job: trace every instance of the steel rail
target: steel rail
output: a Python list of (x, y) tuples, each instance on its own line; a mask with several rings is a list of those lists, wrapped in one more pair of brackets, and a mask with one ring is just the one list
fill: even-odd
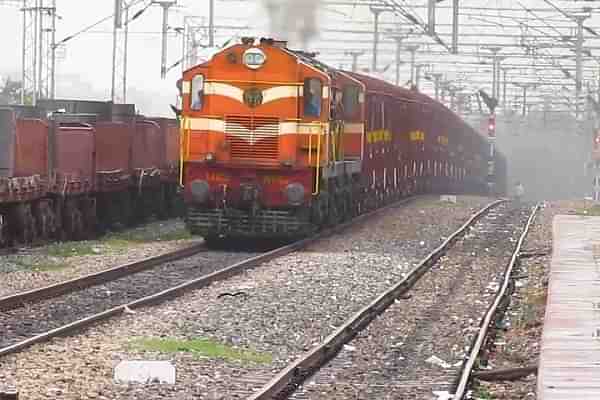
[(190, 257), (206, 250), (206, 246), (203, 242), (185, 248), (119, 266), (105, 270), (44, 287), (23, 292), (0, 298), (0, 311), (6, 311), (18, 308), (28, 304), (63, 295), (108, 282), (129, 275), (149, 269), (158, 265)]
[[(40, 343), (59, 336), (63, 336), (74, 333), (97, 322), (102, 321), (121, 314), (126, 311), (159, 303), (163, 301), (177, 296), (194, 289), (198, 289), (239, 274), (247, 270), (252, 269), (272, 259), (283, 256), (306, 247), (311, 244), (367, 220), (372, 217), (391, 209), (415, 200), (418, 196), (411, 196), (365, 214), (360, 215), (347, 222), (324, 230), (313, 236), (231, 265), (223, 269), (189, 281), (168, 289), (81, 319), (14, 344), (0, 349), (0, 357), (18, 352), (34, 344)], [(58, 289), (44, 288), (51, 295), (54, 290), (65, 290), (62, 285), (73, 285), (75, 280), (56, 285)], [(35, 299), (34, 291), (22, 294), (23, 298)], [(15, 300), (6, 300), (6, 304), (14, 304)], [(14, 295), (15, 299), (21, 295)]]
[(507, 294), (507, 290), (509, 286), (513, 269), (520, 259), (520, 251), (536, 215), (540, 208), (540, 204), (536, 204), (516, 245), (510, 261), (505, 271), (503, 284), (496, 296), (494, 301), (487, 310), (480, 326), (478, 335), (471, 348), (468, 360), (464, 365), (455, 391), (453, 396), (453, 400), (462, 400), (466, 392), (471, 376), (473, 368), (487, 336), (490, 327), (492, 319), (498, 311), (498, 307)]
[(398, 283), (379, 296), (368, 305), (364, 307), (347, 320), (342, 326), (337, 329), (320, 344), (300, 357), (283, 370), (257, 392), (247, 399), (249, 400), (270, 400), (281, 395), (287, 395), (294, 391), (296, 387), (338, 353), (340, 349), (390, 306), (394, 303), (396, 299), (412, 289), (419, 280), (472, 225), (492, 209), (506, 201), (507, 200), (496, 200), (475, 213), (456, 231), (447, 238), (443, 243), (430, 253)]

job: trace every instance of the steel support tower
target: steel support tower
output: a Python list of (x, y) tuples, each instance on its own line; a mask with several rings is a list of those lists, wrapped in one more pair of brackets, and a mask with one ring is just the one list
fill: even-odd
[(56, 0), (23, 0), (22, 63), (22, 82), (21, 103), (35, 105), (40, 98), (55, 98), (56, 44)]

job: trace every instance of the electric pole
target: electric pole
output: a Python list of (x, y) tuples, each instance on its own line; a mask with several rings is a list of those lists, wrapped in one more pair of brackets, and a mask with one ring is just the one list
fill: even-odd
[(429, 35), (434, 35), (435, 33), (435, 22), (436, 12), (435, 8), (436, 4), (436, 0), (428, 0), (428, 6), (427, 4), (428, 12), (428, 17), (427, 30)]
[(209, 47), (214, 47), (215, 45), (215, 33), (214, 12), (214, 0), (209, 0)]
[(370, 9), (374, 16), (374, 29), (373, 48), (372, 67), (372, 71), (377, 71), (377, 59), (378, 53), (379, 31), (379, 15), (386, 9), (371, 6)]
[(451, 49), (453, 54), (458, 54), (458, 44), (459, 22), (459, 0), (453, 0), (453, 4), (452, 27), (452, 45)]
[(525, 116), (527, 115), (527, 90), (528, 88), (533, 86), (534, 85), (523, 83), (517, 83), (513, 82), (513, 85), (520, 87), (523, 91), (523, 98), (522, 111), (522, 115)]
[(497, 88), (496, 89), (497, 99), (500, 103), (501, 93), (501, 62), (505, 60), (507, 58), (505, 57), (496, 57), (496, 75), (497, 73), (496, 80), (496, 84)]
[(429, 66), (426, 64), (417, 64), (415, 67), (415, 76), (416, 74), (415, 81), (415, 86), (418, 92), (419, 89), (421, 72), (422, 68)]
[(498, 99), (499, 95), (499, 87), (497, 83), (499, 76), (498, 68), (499, 70), (498, 53), (501, 49), (501, 47), (488, 47), (487, 49), (491, 51), (492, 53), (493, 69), (492, 74), (493, 72), (492, 87), (492, 97)]
[(357, 72), (358, 70), (358, 57), (364, 55), (364, 51), (346, 51), (345, 54), (347, 56), (351, 56), (352, 58), (352, 72)]
[(577, 31), (576, 54), (576, 91), (575, 110), (576, 118), (579, 119), (581, 111), (580, 99), (581, 95), (582, 87), (582, 72), (583, 62), (582, 57), (584, 37), (583, 36), (583, 21), (589, 17), (589, 15), (579, 15), (574, 17), (577, 23)]
[(410, 45), (405, 48), (411, 53), (411, 84), (415, 84), (415, 58), (416, 52), (419, 47), (419, 45)]
[(407, 38), (410, 32), (405, 33), (392, 33), (388, 35), (391, 38), (396, 41), (395, 60), (395, 82), (396, 86), (400, 86), (400, 67), (402, 64), (401, 57), (402, 43), (405, 38)]
[(503, 76), (503, 87), (502, 102), (502, 106), (505, 111), (506, 109), (506, 102), (507, 82), (507, 73), (509, 69), (510, 68), (502, 68)]
[[(115, 5), (113, 29), (113, 47), (112, 52), (113, 62), (111, 92), (111, 101), (114, 103), (125, 103), (127, 100), (127, 78), (128, 46), (129, 24), (129, 11), (133, 1), (131, 0), (115, 0)], [(133, 19), (137, 18), (142, 13), (140, 12)]]
[(55, 41), (56, 23), (56, 0), (22, 0), (23, 19), (22, 46), (22, 80), (21, 103), (24, 104), (28, 101), (27, 96), (31, 95), (31, 102), (34, 106), (39, 98), (53, 98), (55, 93), (55, 57), (56, 45)]
[(161, 78), (164, 79), (166, 78), (167, 68), (167, 62), (168, 28), (168, 24), (169, 8), (176, 4), (176, 0), (172, 0), (170, 1), (162, 1), (156, 2), (163, 8), (162, 31), (162, 40), (161, 63)]
[(434, 82), (435, 98), (438, 102), (440, 99), (440, 80), (443, 74), (441, 73), (433, 73), (432, 75), (434, 78)]

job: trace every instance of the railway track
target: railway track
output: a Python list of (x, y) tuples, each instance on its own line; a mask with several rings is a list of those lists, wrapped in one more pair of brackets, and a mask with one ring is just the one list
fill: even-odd
[(72, 333), (94, 323), (143, 306), (151, 305), (193, 289), (199, 288), (240, 273), (272, 259), (302, 248), (322, 238), (361, 222), (390, 208), (398, 206), (414, 199), (409, 198), (370, 213), (362, 215), (349, 222), (323, 232), (313, 237), (260, 254), (244, 252), (240, 253), (229, 253), (209, 250), (199, 245), (62, 283), (0, 299), (0, 326), (6, 327), (0, 334), (0, 357), (17, 352), (29, 346), (55, 337)]
[[(318, 345), (282, 370), (274, 377), (263, 374), (242, 376), (231, 381), (235, 396), (254, 400), (291, 398), (299, 400), (314, 399), (352, 399), (359, 398), (420, 399), (451, 398), (457, 387), (464, 392), (485, 336), (485, 332), (506, 291), (512, 269), (518, 258), (519, 251), (537, 208), (530, 214), (525, 210), (504, 204), (496, 209), (488, 208), (479, 212), (428, 256), (401, 281), (356, 314)], [(487, 308), (489, 315), (482, 318)]]

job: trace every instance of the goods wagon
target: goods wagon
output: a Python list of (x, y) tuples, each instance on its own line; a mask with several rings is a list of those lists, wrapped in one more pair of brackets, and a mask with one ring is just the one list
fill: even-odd
[(160, 217), (177, 215), (177, 154), (173, 154), (173, 143), (180, 141), (177, 121), (165, 119), (154, 121), (136, 113), (133, 105), (114, 105), (110, 103), (68, 100), (41, 101), (37, 107), (13, 107), (0, 109), (0, 241), (4, 245), (14, 242), (28, 243), (40, 239), (75, 239), (87, 237), (99, 229), (104, 229), (118, 223), (127, 225), (153, 215)]
[(203, 235), (209, 241), (225, 237), (293, 237), (306, 235), (326, 225), (332, 225), (405, 196), (417, 193), (458, 192), (484, 193), (486, 189), (487, 163), (482, 137), (443, 105), (418, 92), (404, 89), (374, 78), (329, 67), (315, 59), (314, 55), (288, 49), (286, 43), (269, 39), (243, 38), (242, 42), (217, 53), (210, 61), (187, 70), (178, 84), (183, 98), (180, 176), (187, 208), (187, 225), (192, 232)]

